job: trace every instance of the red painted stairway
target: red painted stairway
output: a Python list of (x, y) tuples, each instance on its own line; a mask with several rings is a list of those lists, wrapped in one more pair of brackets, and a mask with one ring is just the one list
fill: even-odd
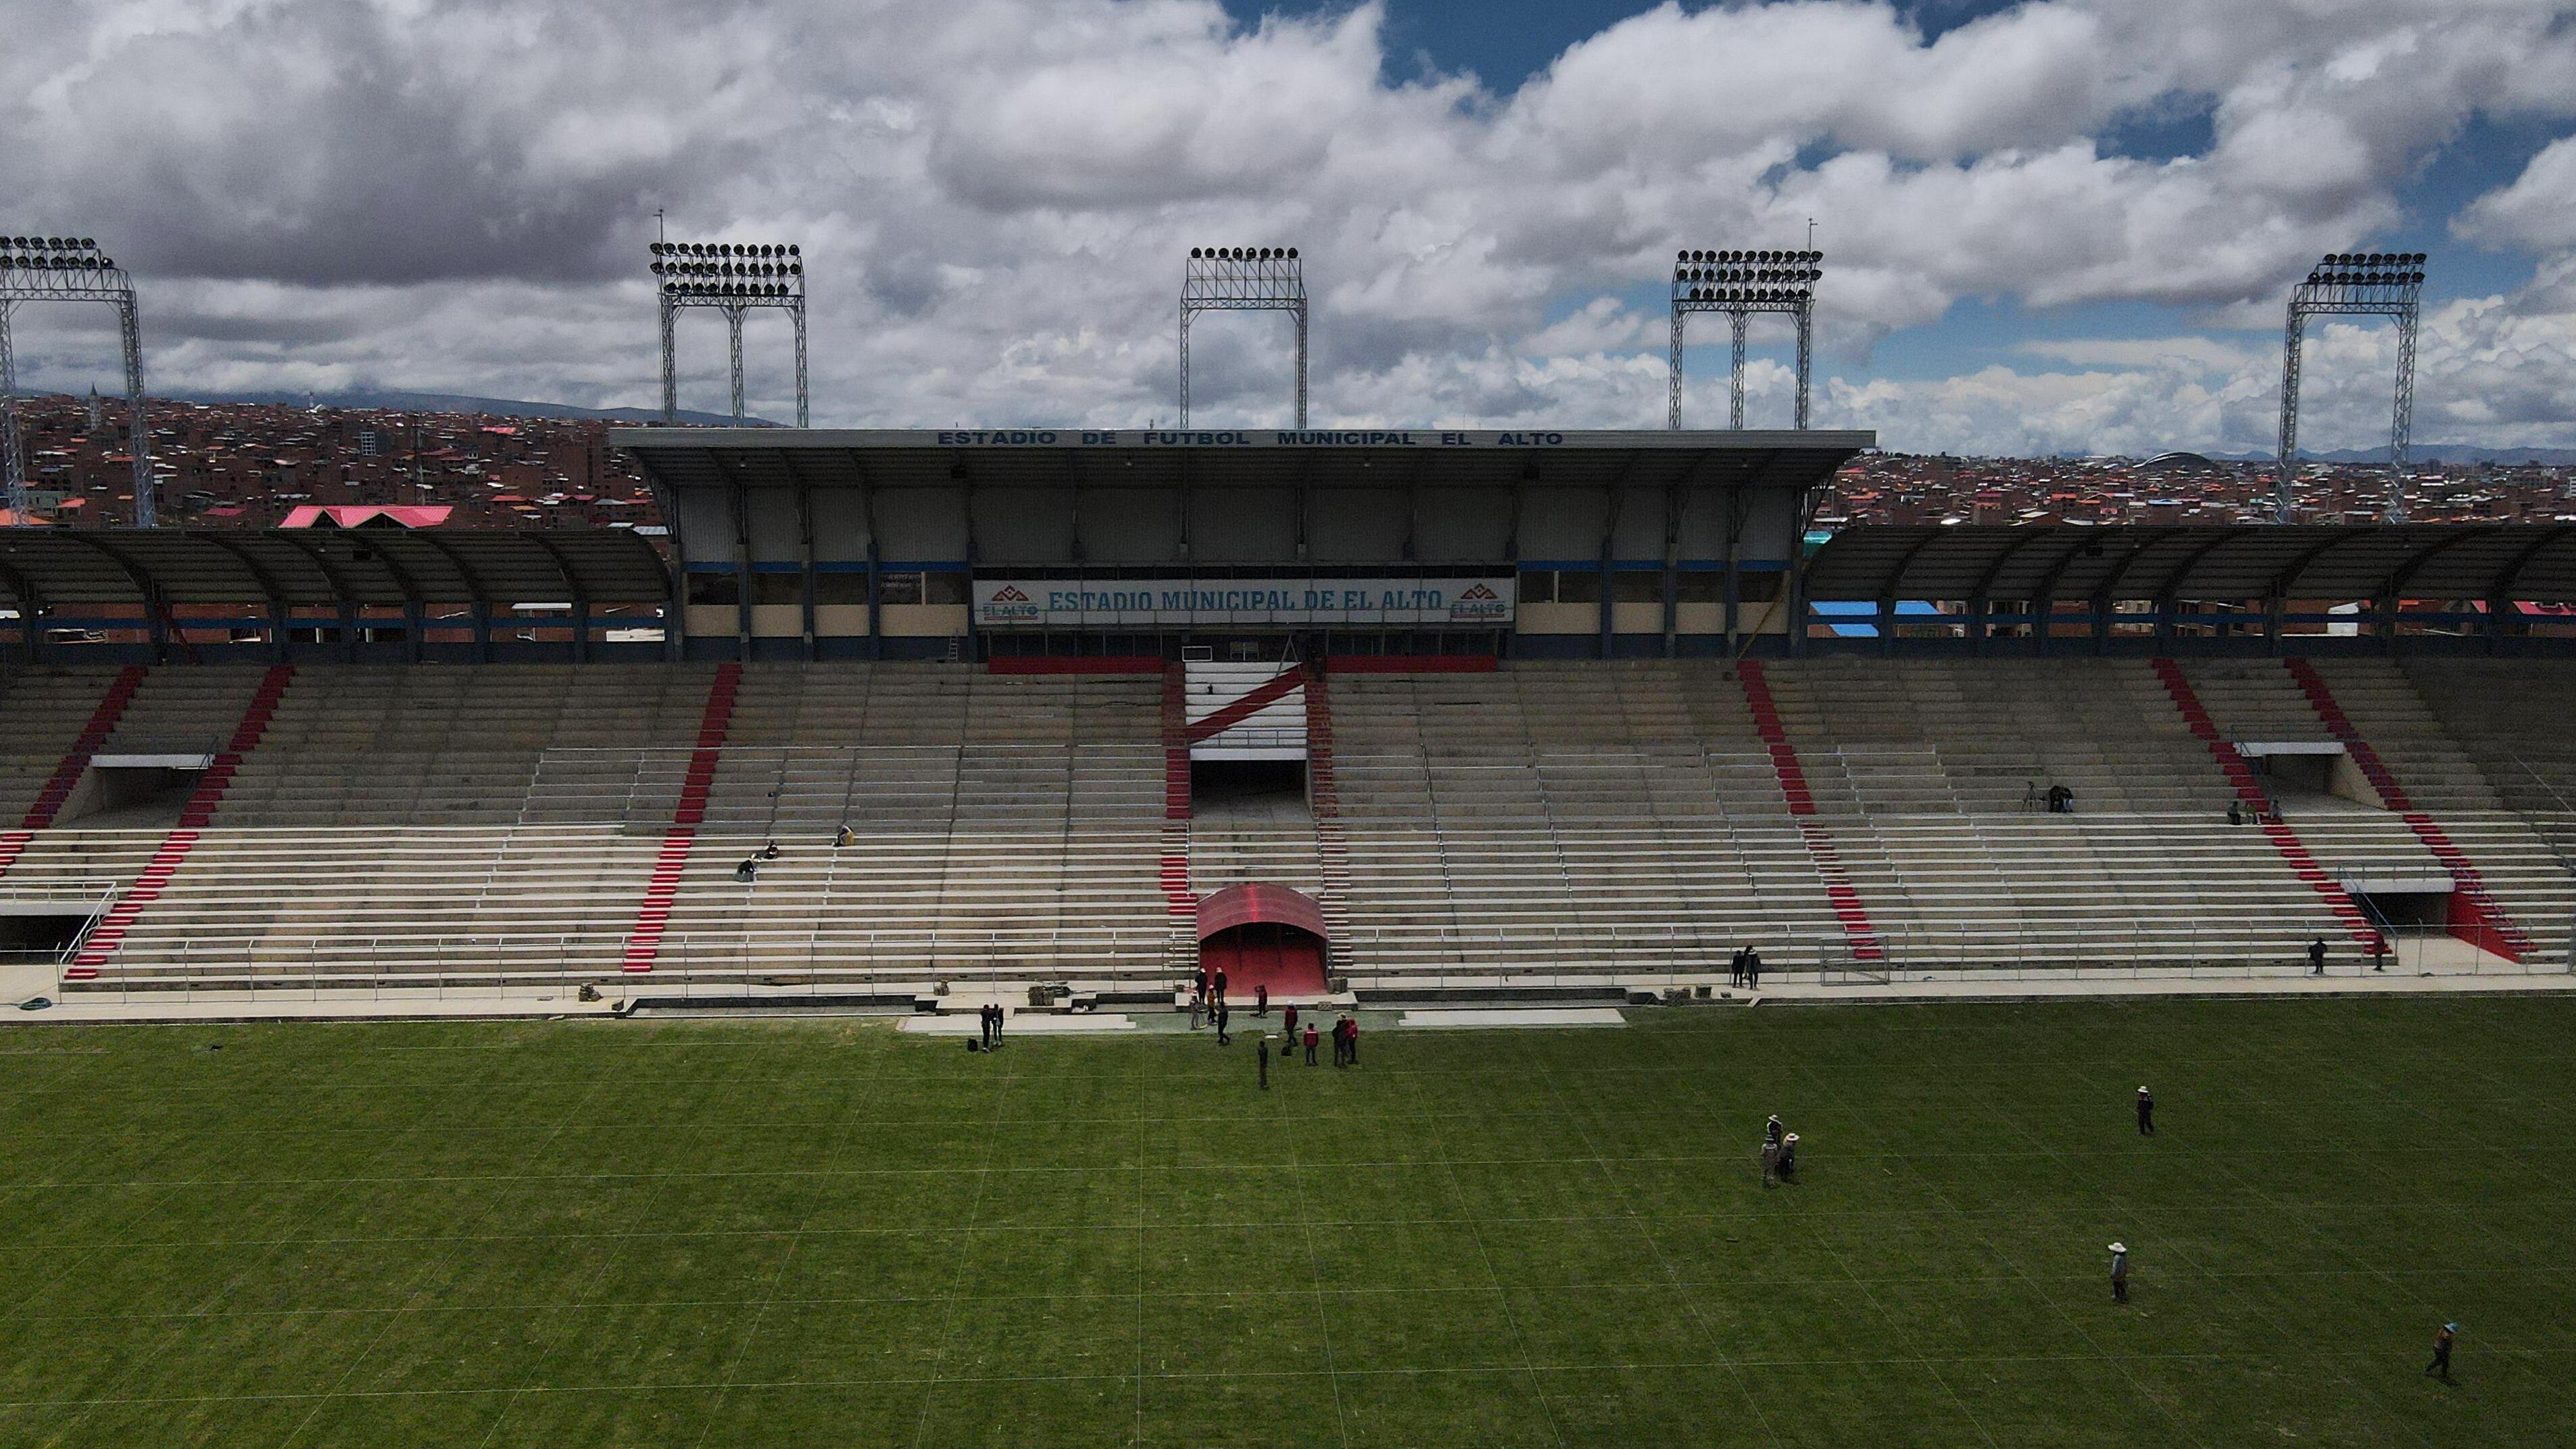
[(1320, 662), (1306, 668), (1305, 719), (1310, 812), (1314, 821), (1323, 892), (1319, 903), (1324, 913), (1332, 939), (1348, 941), (1347, 891), (1349, 867), (1347, 840), (1339, 818), (1337, 781), (1333, 756), (1333, 731), (1325, 673)]
[(0, 873), (5, 873), (33, 838), (33, 832), (50, 826), (101, 746), (111, 734), (147, 672), (142, 665), (128, 665), (119, 671), (79, 736), (47, 780), (17, 829), (0, 834)]
[(1882, 961), (1888, 958), (1883, 937), (1878, 933), (1828, 831), (1813, 818), (1817, 813), (1803, 768), (1782, 724), (1761, 662), (1747, 658), (1737, 663), (1738, 678), (1758, 733), (1766, 747), (1785, 798), (1855, 960)]
[(2327, 874), (2289, 826), (2269, 818), (2274, 803), (2238, 752), (2225, 740), (2180, 666), (2173, 659), (2160, 657), (2151, 661), (2157, 676), (2193, 735), (2203, 743), (2240, 797), (2263, 822), (2260, 828), (2301, 880), (2309, 885), (2362, 949), (2376, 952), (2382, 942), (2379, 934), (2347, 892)]
[(2349, 757), (2378, 792), (2384, 804), (2395, 811), (2451, 875), (2456, 892), (2467, 907), (2465, 920), (2454, 918), (2453, 931), (2486, 950), (2519, 963), (2536, 945), (2490, 894), (2465, 854), (2427, 813), (2418, 811), (2385, 763), (2344, 712), (2329, 687), (2306, 658), (2291, 657), (2283, 663), (2328, 731), (2346, 746)]
[(1189, 873), (1189, 821), (1191, 814), (1191, 771), (1186, 704), (1186, 671), (1179, 663), (1165, 667), (1159, 729), (1164, 749), (1166, 808), (1158, 875), (1170, 915), (1187, 918), (1195, 912), (1197, 898), (1191, 888)]
[(625, 946), (621, 968), (628, 973), (648, 972), (653, 969), (698, 828), (703, 822), (707, 801), (738, 693), (741, 674), (740, 663), (726, 663), (719, 668), (708, 695), (681, 795), (652, 872), (638, 917)]
[(1305, 683), (1306, 671), (1303, 665), (1294, 665), (1185, 728), (1186, 743), (1195, 744), (1212, 738), (1252, 717)]
[(290, 664), (269, 667), (223, 750), (218, 752), (182, 808), (177, 828), (170, 832), (136, 880), (92, 930), (65, 975), (66, 980), (92, 980), (116, 951), (142, 911), (161, 896), (200, 838), (200, 831), (210, 823), (244, 757), (257, 747), (296, 671)]

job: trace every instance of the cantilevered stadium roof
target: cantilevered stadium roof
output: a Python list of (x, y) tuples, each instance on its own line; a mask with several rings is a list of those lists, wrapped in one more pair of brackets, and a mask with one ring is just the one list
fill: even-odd
[(2350, 600), (2381, 598), (2576, 600), (2576, 525), (2442, 523), (2401, 525), (2195, 525), (1857, 526), (1838, 533), (1808, 561), (1806, 597), (1820, 600), (1934, 599), (2087, 600), (2300, 598)]
[(1389, 464), (1403, 466), (1410, 486), (1487, 486), (1529, 479), (1552, 485), (1662, 484), (1807, 486), (1820, 483), (1853, 454), (1876, 445), (1867, 431), (1511, 431), (1422, 428), (1330, 429), (1078, 429), (818, 430), (647, 427), (611, 429), (610, 444), (631, 451), (655, 483), (667, 487), (1029, 487), (1064, 482), (1085, 488), (1196, 487), (1360, 486), (1387, 482)]
[(659, 602), (670, 597), (670, 574), (655, 547), (629, 530), (474, 531), (377, 529), (359, 531), (160, 529), (81, 530), (23, 528), (0, 531), (0, 591), (15, 603), (43, 610), (66, 604), (270, 605), (287, 608), (380, 608), (429, 603), (483, 603), (499, 610), (528, 601)]

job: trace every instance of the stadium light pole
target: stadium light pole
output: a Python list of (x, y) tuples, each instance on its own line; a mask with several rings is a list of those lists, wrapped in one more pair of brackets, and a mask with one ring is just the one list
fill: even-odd
[(156, 523), (136, 296), (130, 277), (89, 238), (0, 236), (0, 449), (6, 456), (0, 475), (5, 476), (6, 504), (18, 524), (26, 521), (29, 505), (23, 446), (15, 402), (14, 354), (9, 333), (10, 315), (18, 303), (36, 301), (99, 301), (115, 309), (119, 321), (129, 418), (134, 526), (148, 528)]
[(750, 309), (768, 307), (788, 311), (794, 328), (794, 363), (798, 429), (810, 427), (805, 280), (800, 247), (795, 244), (706, 243), (655, 241), (649, 245), (659, 304), (664, 422), (677, 422), (676, 319), (682, 307), (710, 307), (722, 313), (728, 325), (731, 415), (738, 426), (745, 420), (744, 320)]
[(1296, 247), (1193, 247), (1188, 254), (1179, 314), (1179, 424), (1188, 427), (1190, 406), (1189, 337), (1192, 319), (1202, 311), (1287, 311), (1293, 315), (1295, 330), (1295, 427), (1301, 430), (1307, 426), (1309, 330), (1308, 300)]
[(1819, 251), (1721, 250), (1680, 249), (1671, 282), (1671, 329), (1669, 363), (1668, 427), (1677, 431), (1682, 425), (1686, 317), (1694, 313), (1723, 313), (1729, 318), (1731, 341), (1729, 430), (1744, 428), (1744, 378), (1748, 325), (1752, 315), (1770, 313), (1791, 316), (1796, 327), (1796, 372), (1795, 429), (1807, 430), (1810, 412), (1813, 290), (1821, 276)]
[(2421, 289), (2427, 255), (2422, 253), (2329, 254), (2294, 288), (2287, 309), (2284, 337), (2284, 377), (2280, 415), (2276, 491), (2276, 521), (2287, 524), (2295, 519), (2295, 468), (2303, 336), (2309, 315), (2371, 315), (2392, 317), (2397, 323), (2398, 351), (2393, 403), (2389, 489), (2382, 520), (2402, 523), (2406, 517), (2405, 482), (2411, 444), (2411, 422)]

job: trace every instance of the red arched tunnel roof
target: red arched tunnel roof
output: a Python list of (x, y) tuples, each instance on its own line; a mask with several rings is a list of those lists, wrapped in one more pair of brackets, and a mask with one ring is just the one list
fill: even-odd
[(1245, 883), (1227, 887), (1200, 899), (1196, 908), (1196, 934), (1201, 942), (1230, 929), (1254, 923), (1275, 923), (1294, 927), (1322, 939), (1329, 939), (1321, 909), (1316, 901), (1295, 889), (1268, 883)]

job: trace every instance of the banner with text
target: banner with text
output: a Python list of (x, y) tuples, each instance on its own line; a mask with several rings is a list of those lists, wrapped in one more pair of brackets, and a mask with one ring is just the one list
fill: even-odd
[(1287, 627), (1469, 626), (1508, 627), (1513, 620), (1516, 578), (1508, 575), (1486, 578), (1390, 579), (999, 580), (978, 578), (974, 585), (975, 622), (979, 629), (998, 629), (1282, 626)]

